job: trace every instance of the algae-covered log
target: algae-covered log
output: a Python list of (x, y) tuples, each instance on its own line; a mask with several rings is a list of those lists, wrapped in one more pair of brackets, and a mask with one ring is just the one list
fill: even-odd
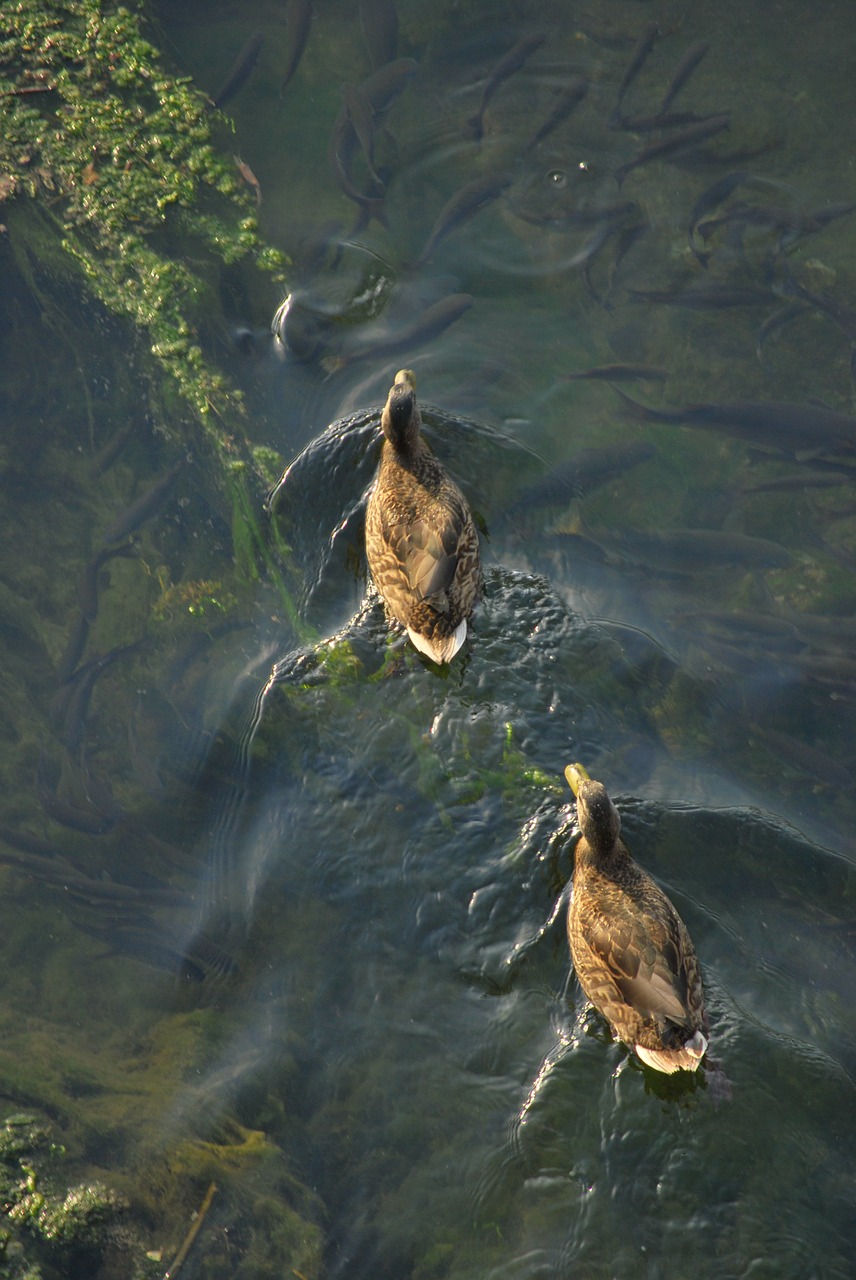
[(125, 318), (145, 334), (150, 351), (176, 382), (182, 396), (219, 444), (229, 443), (225, 425), (242, 412), (241, 396), (204, 355), (206, 329), (219, 311), (217, 288), (222, 269), (241, 260), (277, 277), (283, 266), (282, 255), (261, 243), (252, 195), (242, 185), (231, 156), (218, 154), (212, 139), (210, 105), (188, 78), (171, 75), (157, 50), (144, 36), (141, 16), (128, 8), (93, 0), (22, 0), (0, 12), (0, 218), (19, 267), (45, 297), (45, 278), (78, 278), (112, 313)]

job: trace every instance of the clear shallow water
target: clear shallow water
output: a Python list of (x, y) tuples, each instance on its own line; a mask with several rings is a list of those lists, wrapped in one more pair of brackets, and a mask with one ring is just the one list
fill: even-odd
[[(184, 1274), (463, 1277), (850, 1276), (856, 1244), (853, 1225), (854, 905), (852, 767), (852, 486), (747, 493), (750, 486), (814, 463), (754, 458), (746, 443), (720, 433), (630, 420), (606, 385), (561, 382), (562, 374), (610, 361), (642, 361), (668, 370), (668, 381), (621, 384), (649, 406), (759, 398), (850, 405), (847, 339), (826, 318), (807, 316), (772, 333), (756, 359), (758, 325), (778, 306), (698, 310), (643, 304), (628, 291), (681, 286), (703, 275), (687, 245), (688, 214), (699, 194), (736, 163), (784, 187), (776, 202), (812, 210), (854, 196), (846, 107), (853, 93), (843, 52), (791, 12), (657, 9), (665, 33), (627, 98), (656, 105), (681, 54), (699, 39), (712, 47), (677, 101), (702, 113), (730, 109), (732, 126), (711, 154), (762, 149), (751, 159), (639, 166), (622, 187), (652, 228), (620, 258), (612, 241), (592, 263), (591, 292), (575, 266), (580, 230), (558, 231), (554, 185), (538, 196), (539, 158), (522, 151), (568, 73), (590, 76), (586, 103), (542, 144), (546, 176), (579, 160), (609, 171), (642, 145), (606, 127), (634, 37), (653, 11), (630, 1), (568, 20), (563, 9), (400, 10), (400, 50), (420, 63), (381, 140), (389, 227), (351, 233), (355, 210), (331, 177), (326, 146), (342, 83), (369, 70), (351, 6), (319, 11), (296, 79), (278, 96), (286, 41), (280, 8), (161, 11), (164, 37), (178, 62), (213, 92), (251, 29), (266, 34), (257, 72), (232, 104), (236, 132), (222, 135), (260, 177), (265, 232), (296, 255), (310, 230), (337, 221), (343, 246), (295, 268), (312, 320), (296, 334), (306, 342), (280, 359), (265, 332), (280, 298), (229, 301), (229, 323), (255, 337), (223, 350), (256, 413), (255, 437), (295, 463), (276, 516), (293, 550), (298, 626), (267, 584), (234, 587), (227, 509), (195, 471), (142, 534), (138, 558), (110, 561), (87, 653), (149, 639), (99, 677), (84, 726), (90, 780), (74, 775), (50, 706), (76, 605), (75, 580), (115, 512), (169, 465), (146, 430), (102, 477), (93, 480), (76, 360), (62, 343), (49, 344), (45, 379), (32, 385), (15, 331), (38, 332), (24, 289), (6, 304), (7, 428), (20, 451), (7, 477), (5, 827), (37, 836), (87, 875), (83, 886), (31, 862), (8, 874), (4, 1086), (11, 1105), (44, 1108), (62, 1130), (77, 1169), (119, 1182), (167, 1258), (212, 1176), (222, 1188)], [(630, 848), (675, 898), (704, 965), (715, 1053), (732, 1084), (733, 1101), (717, 1106), (703, 1080), (663, 1081), (633, 1063), (580, 1001), (555, 905), (571, 868), (572, 818), (561, 768), (581, 759), (618, 799)], [(359, 501), (371, 479), (373, 415), (399, 365), (414, 367), (432, 441), (486, 521), (486, 589), (471, 648), (442, 678), (405, 650), (388, 670), (380, 611), (361, 608)], [(454, 292), (470, 293), (474, 306), (440, 336), (330, 370), (322, 365)], [(134, 401), (118, 344), (92, 326), (83, 370), (106, 439)], [(496, 161), (512, 166), (513, 184), (412, 269), (444, 200)], [(789, 260), (842, 299), (854, 274), (852, 221), (843, 218), (795, 245)], [(631, 531), (709, 530), (770, 540), (790, 553), (787, 564), (759, 565), (739, 540), (688, 562), (689, 537), (641, 550)], [(107, 782), (124, 815), (103, 833), (84, 832), (46, 814), (35, 780), (45, 755), (56, 794), (80, 811)], [(552, 36), (490, 101), (481, 149), (464, 133), (497, 58), (531, 26)], [(580, 500), (531, 488), (581, 450), (611, 448), (615, 474)], [(712, 271), (757, 284), (775, 234), (747, 233), (744, 256), (718, 241)], [(318, 1248), (282, 1227), (283, 1207), (318, 1227)], [(104, 880), (172, 900), (109, 899)], [(641, 438), (657, 452), (623, 471), (620, 458)], [(209, 614), (187, 616), (189, 583)], [(237, 591), (225, 614), (210, 601)]]

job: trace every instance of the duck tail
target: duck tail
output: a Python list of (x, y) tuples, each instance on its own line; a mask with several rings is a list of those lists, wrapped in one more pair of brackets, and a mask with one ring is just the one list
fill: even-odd
[(416, 649), (437, 664), (449, 663), (463, 645), (467, 634), (467, 622), (465, 618), (451, 634), (441, 637), (437, 636), (430, 638), (420, 634), (408, 626), (408, 634)]
[(646, 1048), (638, 1044), (633, 1047), (640, 1060), (654, 1069), (667, 1074), (671, 1074), (679, 1070), (697, 1070), (708, 1047), (708, 1041), (701, 1031), (697, 1030), (691, 1038), (680, 1048), (656, 1050)]

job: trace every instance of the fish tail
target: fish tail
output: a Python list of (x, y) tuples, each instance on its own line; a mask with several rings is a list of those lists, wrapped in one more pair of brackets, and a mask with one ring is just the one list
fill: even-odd
[(611, 388), (620, 398), (627, 413), (639, 421), (660, 422), (680, 422), (684, 420), (681, 414), (672, 411), (653, 409), (635, 400), (617, 387), (614, 383), (610, 383)]
[(382, 196), (370, 201), (367, 207), (368, 223), (373, 219), (379, 223), (386, 231), (390, 230), (390, 225), (384, 210), (384, 200)]

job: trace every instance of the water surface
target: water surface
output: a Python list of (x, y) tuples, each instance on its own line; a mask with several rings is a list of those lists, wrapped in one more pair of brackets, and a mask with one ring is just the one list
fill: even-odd
[[(328, 140), (347, 85), (371, 72), (356, 5), (317, 5), (301, 65), (281, 94), (289, 37), (281, 5), (160, 6), (158, 40), (212, 96), (252, 32), (265, 36), (254, 75), (227, 106), (221, 139), (258, 177), (264, 234), (292, 254), (294, 307), (283, 345), (269, 331), (281, 299), (253, 285), (224, 289), (220, 361), (246, 391), (256, 440), (295, 464), (277, 503), (281, 573), (299, 609), (290, 615), (271, 573), (243, 574), (228, 503), (192, 459), (125, 555), (105, 561), (81, 664), (120, 647), (74, 720), (58, 674), (81, 609), (77, 586), (112, 520), (174, 464), (124, 362), (120, 333), (61, 294), (67, 334), (45, 333), (30, 292), (16, 276), (3, 302), (7, 534), (3, 551), (6, 849), (19, 857), (4, 875), (3, 1089), (10, 1109), (35, 1108), (51, 1117), (79, 1175), (120, 1185), (151, 1245), (168, 1262), (211, 1179), (221, 1188), (186, 1264), (185, 1276), (639, 1277), (848, 1277), (853, 1271), (854, 1022), (854, 530), (851, 452), (822, 439), (815, 450), (631, 416), (606, 381), (565, 379), (603, 364), (646, 364), (659, 373), (619, 387), (649, 407), (778, 400), (852, 412), (849, 336), (817, 307), (763, 332), (764, 321), (793, 300), (789, 278), (845, 304), (855, 271), (853, 218), (817, 215), (855, 198), (847, 8), (806, 19), (802, 6), (640, 4), (423, 6), (401, 2), (397, 52), (417, 64), (375, 139), (385, 221), (364, 227), (329, 167)], [(705, 976), (714, 1055), (732, 1086), (723, 1103), (705, 1078), (665, 1079), (638, 1065), (584, 1004), (570, 967), (559, 896), (572, 868), (573, 814), (561, 770), (574, 759), (605, 782), (620, 808), (629, 847), (671, 894), (693, 935)], [(388, 656), (382, 611), (367, 597), (360, 541), (362, 503), (375, 466), (378, 407), (399, 366), (414, 368), (428, 435), (484, 521), (485, 590), (471, 645), (442, 673), (406, 649)], [(646, 146), (646, 134), (608, 125), (634, 44), (650, 19), (662, 33), (622, 103), (628, 113), (654, 112), (683, 54), (700, 40), (710, 47), (673, 106), (703, 118), (727, 111), (730, 127), (699, 146), (612, 175)], [(509, 182), (417, 265), (437, 215), (456, 190), (497, 168)], [(765, 295), (743, 305), (678, 307), (639, 296), (714, 283)], [(489, 98), (479, 142), (470, 126), (496, 64), (522, 34), (548, 37)], [(702, 217), (734, 216), (689, 245), (690, 211), (725, 173), (748, 177)], [(445, 330), (406, 341), (407, 329), (431, 306), (463, 292), (473, 305)], [(589, 79), (586, 99), (535, 148), (530, 142), (572, 75)], [(99, 474), (91, 458), (129, 420), (135, 431), (116, 461)], [(358, 150), (353, 180), (369, 181)], [(31, 376), (33, 342), (45, 372)]]

